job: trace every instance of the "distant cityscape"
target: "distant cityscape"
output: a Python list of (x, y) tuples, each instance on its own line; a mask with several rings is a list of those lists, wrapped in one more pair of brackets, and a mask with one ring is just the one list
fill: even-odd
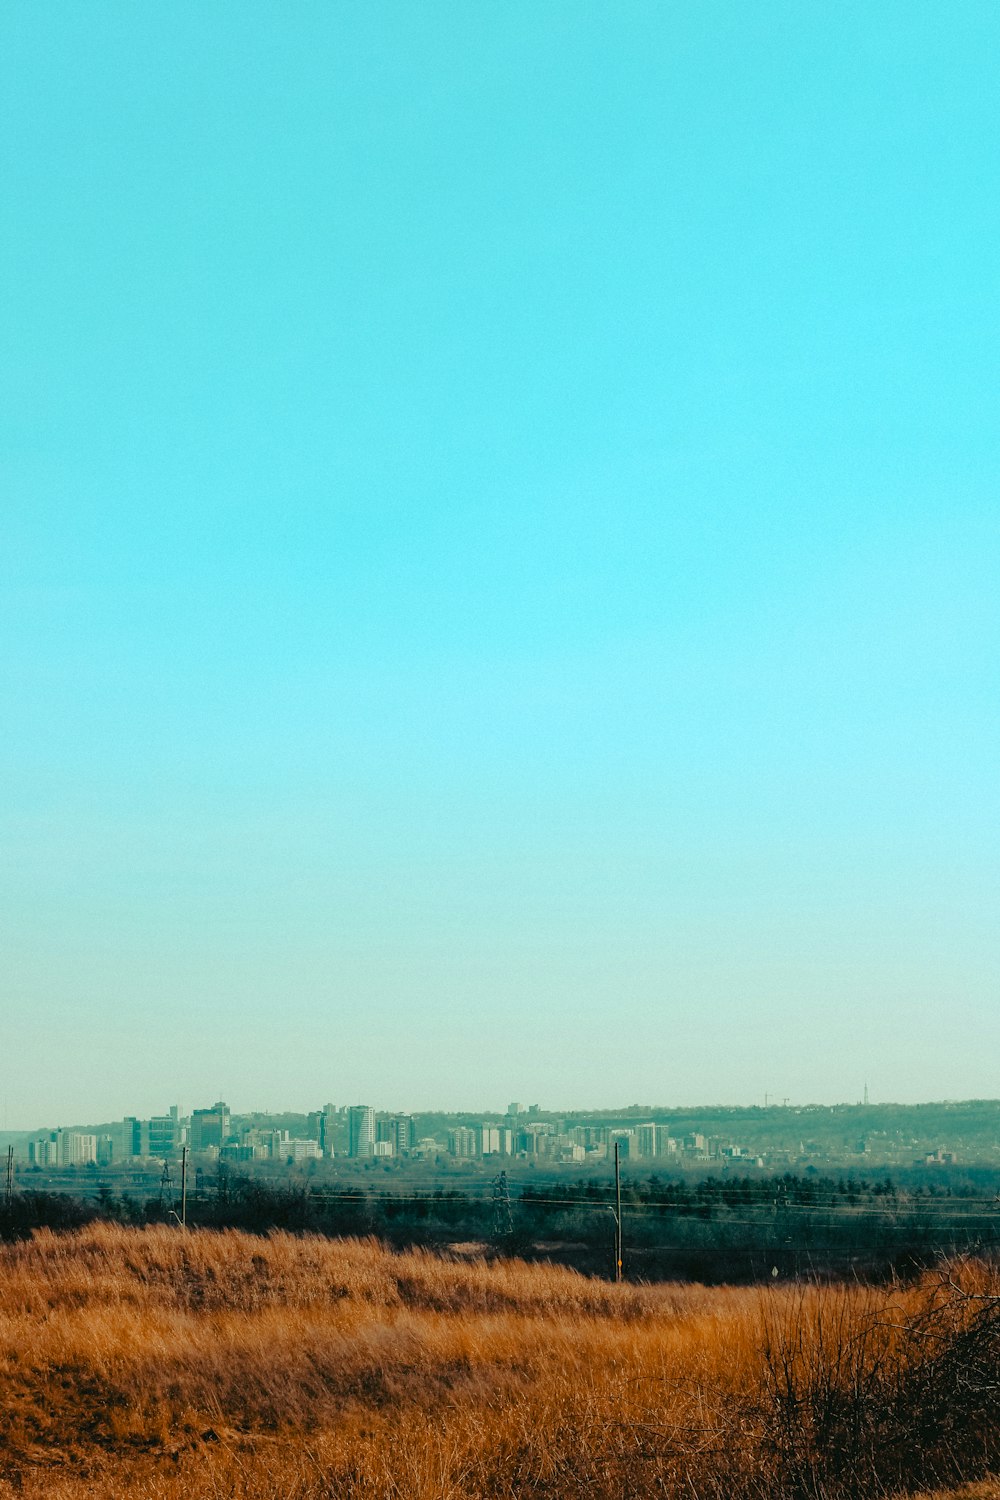
[(184, 1116), (175, 1104), (165, 1114), (144, 1119), (128, 1116), (118, 1127), (101, 1133), (63, 1128), (40, 1133), (27, 1141), (27, 1163), (41, 1168), (103, 1166), (146, 1159), (170, 1160), (187, 1147), (192, 1156), (238, 1163), (277, 1161), (293, 1164), (338, 1156), (364, 1160), (490, 1157), (542, 1158), (563, 1164), (605, 1160), (616, 1144), (625, 1159), (748, 1158), (752, 1155), (739, 1145), (719, 1145), (697, 1131), (678, 1140), (666, 1127), (652, 1121), (630, 1126), (578, 1125), (566, 1130), (557, 1124), (531, 1118), (533, 1111), (512, 1102), (502, 1118), (472, 1125), (457, 1124), (438, 1136), (418, 1136), (415, 1118), (410, 1114), (380, 1113), (368, 1105), (338, 1107), (330, 1103), (306, 1116), (304, 1132), (298, 1136), (286, 1128), (238, 1122), (223, 1100)]
[(438, 1166), (505, 1162), (568, 1169), (602, 1166), (617, 1152), (621, 1161), (660, 1170), (701, 1168), (775, 1171), (825, 1163), (950, 1166), (963, 1162), (1000, 1165), (1000, 1102), (986, 1101), (910, 1106), (883, 1105), (779, 1107), (686, 1111), (624, 1110), (553, 1116), (537, 1104), (510, 1103), (503, 1114), (476, 1116), (379, 1111), (367, 1104), (336, 1106), (332, 1102), (305, 1114), (234, 1114), (224, 1100), (185, 1113), (177, 1104), (152, 1117), (127, 1116), (118, 1123), (7, 1134), (20, 1169), (50, 1171), (77, 1169), (150, 1169), (153, 1163), (170, 1163), (184, 1154), (195, 1162), (303, 1167), (333, 1161), (366, 1165), (434, 1164)]

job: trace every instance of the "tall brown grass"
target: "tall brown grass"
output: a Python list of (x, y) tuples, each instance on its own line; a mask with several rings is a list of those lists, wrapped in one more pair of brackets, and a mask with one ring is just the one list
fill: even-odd
[(31, 1242), (0, 1248), (0, 1497), (126, 1500), (318, 1500), (328, 1497), (382, 1496), (413, 1500), (580, 1496), (848, 1500), (982, 1478), (1000, 1459), (1000, 1277), (984, 1264), (956, 1263), (912, 1287), (804, 1286), (707, 1290), (698, 1286), (618, 1287), (554, 1267), (391, 1253), (374, 1242), (94, 1226), (71, 1236), (39, 1232)]

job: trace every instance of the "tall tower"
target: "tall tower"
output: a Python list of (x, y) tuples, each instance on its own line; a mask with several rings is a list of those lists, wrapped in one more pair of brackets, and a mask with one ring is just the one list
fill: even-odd
[(373, 1107), (366, 1105), (351, 1106), (348, 1112), (348, 1133), (349, 1141), (348, 1152), (351, 1157), (372, 1157), (375, 1138), (375, 1113)]
[(323, 1106), (319, 1119), (319, 1142), (321, 1151), (324, 1157), (333, 1157), (335, 1153), (334, 1140), (335, 1116), (335, 1108), (333, 1103), (328, 1103)]

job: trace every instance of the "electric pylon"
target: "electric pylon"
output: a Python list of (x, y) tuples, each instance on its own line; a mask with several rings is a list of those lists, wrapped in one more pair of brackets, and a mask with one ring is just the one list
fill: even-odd
[(500, 1240), (508, 1238), (513, 1234), (513, 1223), (508, 1182), (506, 1171), (501, 1171), (494, 1177), (492, 1186), (493, 1224), (492, 1229), (493, 1237)]

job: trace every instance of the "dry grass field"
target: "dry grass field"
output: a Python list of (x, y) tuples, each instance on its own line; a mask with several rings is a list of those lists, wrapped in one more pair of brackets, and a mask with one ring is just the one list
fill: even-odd
[(322, 1497), (599, 1497), (857, 1497), (898, 1494), (968, 1481), (967, 1500), (1000, 1496), (985, 1478), (1000, 1456), (998, 1275), (980, 1264), (951, 1265), (912, 1288), (613, 1286), (558, 1268), (391, 1253), (374, 1242), (99, 1226), (0, 1247), (0, 1492), (4, 1500), (141, 1500), (318, 1500)]

